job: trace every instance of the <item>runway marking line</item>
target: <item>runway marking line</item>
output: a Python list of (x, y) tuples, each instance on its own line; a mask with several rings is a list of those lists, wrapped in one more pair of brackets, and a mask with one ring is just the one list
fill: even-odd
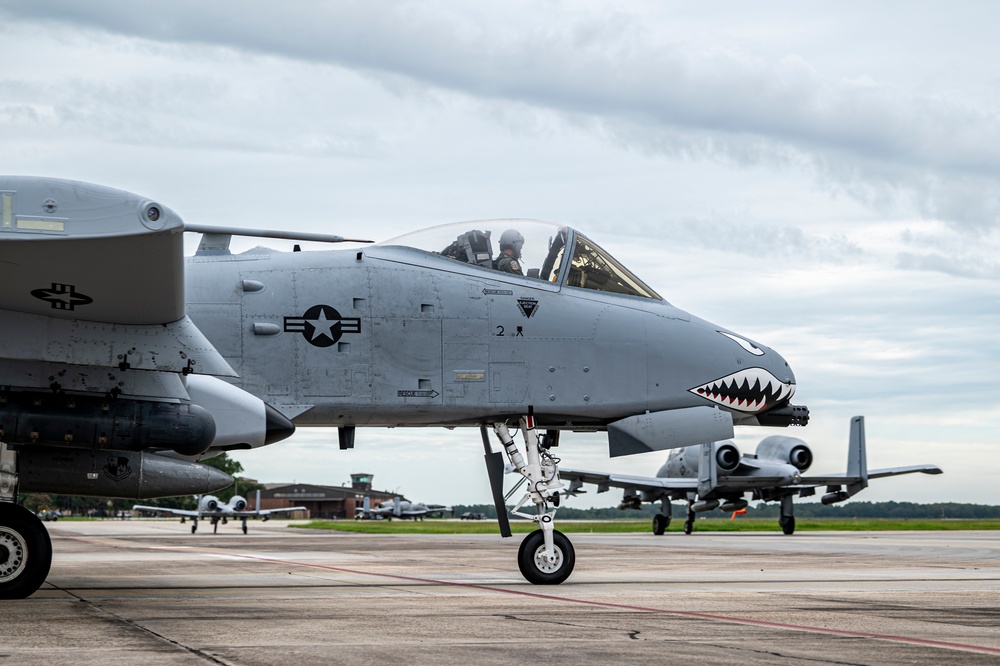
[[(244, 554), (224, 553), (229, 557), (245, 560), (306, 567), (352, 574), (472, 589), (566, 603), (717, 621), (745, 625), (859, 638), (866, 638), (924, 646), (1000, 655), (1000, 649), (982, 646), (886, 634), (881, 634), (774, 622), (692, 611), (684, 611), (580, 599), (465, 582), (441, 580), (396, 574), (365, 571), (336, 566)], [(127, 542), (110, 543), (108, 539), (80, 537), (67, 538), (108, 546), (141, 549), (149, 549), (153, 547)], [(220, 553), (204, 549), (178, 546), (177, 551), (192, 554), (219, 555)], [(172, 547), (155, 547), (156, 550), (167, 550)]]

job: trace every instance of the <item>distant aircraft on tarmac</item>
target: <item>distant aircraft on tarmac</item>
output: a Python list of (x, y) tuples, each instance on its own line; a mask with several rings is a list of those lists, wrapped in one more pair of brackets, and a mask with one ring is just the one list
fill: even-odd
[(813, 496), (817, 487), (827, 486), (821, 503), (831, 504), (843, 501), (863, 490), (871, 479), (914, 473), (941, 474), (942, 470), (933, 464), (873, 470), (867, 469), (864, 417), (851, 418), (847, 468), (844, 474), (801, 476), (812, 464), (813, 454), (808, 445), (800, 439), (783, 436), (770, 436), (759, 442), (755, 454), (740, 454), (733, 442), (724, 441), (692, 446), (674, 450), (654, 477), (640, 477), (560, 468), (561, 479), (570, 482), (569, 495), (581, 494), (584, 483), (596, 485), (598, 493), (607, 491), (611, 486), (625, 490), (620, 509), (638, 509), (642, 502), (661, 502), (661, 512), (653, 517), (652, 532), (662, 536), (671, 521), (671, 500), (685, 500), (688, 506), (684, 530), (687, 535), (692, 532), (696, 514), (718, 508), (725, 512), (739, 511), (749, 505), (745, 495), (749, 493), (752, 500), (777, 501), (781, 503), (780, 526), (784, 534), (791, 535), (796, 530), (792, 498)]
[[(196, 533), (199, 519), (209, 518), (213, 527), (213, 533), (216, 533), (219, 522), (226, 524), (229, 519), (240, 519), (242, 523), (242, 530), (245, 535), (248, 531), (246, 519), (261, 517), (265, 522), (273, 514), (278, 513), (300, 511), (307, 511), (307, 507), (300, 506), (261, 510), (247, 510), (248, 503), (244, 497), (235, 494), (227, 503), (221, 502), (216, 496), (206, 495), (199, 498), (197, 510), (186, 510), (152, 506), (134, 505), (132, 510), (148, 512), (165, 513), (182, 517), (182, 522), (189, 517), (192, 521), (191, 534)], [(257, 491), (256, 507), (260, 507), (260, 492)]]
[[(528, 485), (513, 511), (537, 524), (518, 549), (518, 569), (533, 584), (558, 584), (571, 574), (576, 559), (571, 541), (554, 527), (561, 489), (557, 457), (551, 452), (563, 430), (607, 432), (611, 457), (733, 438), (735, 426), (805, 426), (809, 409), (792, 404), (796, 377), (779, 352), (675, 307), (587, 236), (572, 228), (528, 220), (491, 220), (440, 226), (359, 249), (281, 252), (260, 248), (236, 255), (228, 249), (233, 234), (326, 242), (349, 241), (341, 236), (186, 224), (169, 208), (149, 198), (97, 185), (49, 178), (1, 176), (0, 186), (0, 503), (0, 598), (27, 597), (43, 583), (51, 562), (51, 543), (40, 519), (13, 503), (20, 491), (139, 499), (218, 491), (233, 479), (194, 461), (225, 451), (247, 449), (284, 439), (298, 426), (337, 427), (341, 448), (353, 448), (357, 427), (478, 427), (503, 537), (511, 535), (503, 489), (504, 454)], [(196, 256), (183, 258), (183, 232), (203, 234)], [(490, 429), (504, 452), (492, 451)]]
[(397, 497), (390, 501), (383, 501), (376, 507), (371, 507), (370, 497), (364, 497), (363, 507), (356, 510), (356, 518), (365, 520), (382, 519), (391, 520), (392, 518), (422, 520), (426, 517), (442, 517), (444, 513), (451, 512), (453, 507), (441, 505), (427, 505), (406, 500)]

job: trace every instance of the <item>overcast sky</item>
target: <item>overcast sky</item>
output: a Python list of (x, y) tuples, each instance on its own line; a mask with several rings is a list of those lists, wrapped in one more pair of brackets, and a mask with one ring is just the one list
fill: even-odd
[[(162, 201), (191, 223), (310, 230), (383, 239), (432, 224), (469, 219), (529, 216), (579, 227), (679, 307), (776, 348), (791, 364), (799, 384), (795, 402), (811, 408), (812, 422), (804, 430), (738, 429), (737, 443), (747, 452), (766, 434), (792, 434), (813, 445), (817, 473), (844, 469), (849, 417), (866, 415), (870, 467), (937, 463), (946, 475), (877, 480), (858, 500), (1000, 502), (995, 489), (1000, 469), (1000, 108), (1000, 8), (988, 3), (840, 2), (824, 7), (802, 2), (301, 2), (0, 1), (0, 152), (4, 173), (72, 178), (129, 190)], [(302, 429), (289, 441), (237, 456), (251, 478), (339, 485), (357, 471), (375, 473), (375, 486), (427, 502), (476, 503), (490, 500), (478, 431), (360, 429), (355, 451), (338, 451), (335, 430)], [(658, 452), (609, 462), (604, 436), (567, 435), (559, 451), (565, 466), (653, 475), (666, 456)], [(576, 507), (616, 505), (621, 491), (571, 500)]]

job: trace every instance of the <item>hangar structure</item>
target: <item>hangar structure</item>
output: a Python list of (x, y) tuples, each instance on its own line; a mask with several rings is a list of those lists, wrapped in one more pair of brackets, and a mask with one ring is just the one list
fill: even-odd
[[(384, 501), (391, 501), (398, 496), (402, 501), (407, 498), (396, 492), (372, 490), (372, 473), (356, 473), (351, 475), (351, 486), (331, 486), (300, 483), (279, 483), (265, 484), (265, 489), (260, 492), (260, 509), (272, 509), (296, 506), (305, 506), (309, 508), (309, 517), (323, 519), (354, 519), (357, 510), (361, 508), (367, 496), (370, 500), (371, 505), (375, 506)], [(254, 510), (255, 495), (252, 494), (247, 498)]]

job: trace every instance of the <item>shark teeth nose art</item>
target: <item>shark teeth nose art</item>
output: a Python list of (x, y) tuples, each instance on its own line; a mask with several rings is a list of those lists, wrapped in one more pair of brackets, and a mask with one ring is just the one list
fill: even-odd
[(724, 407), (740, 411), (753, 413), (761, 411), (791, 397), (796, 389), (794, 383), (780, 381), (764, 368), (748, 368), (693, 388), (688, 391)]

